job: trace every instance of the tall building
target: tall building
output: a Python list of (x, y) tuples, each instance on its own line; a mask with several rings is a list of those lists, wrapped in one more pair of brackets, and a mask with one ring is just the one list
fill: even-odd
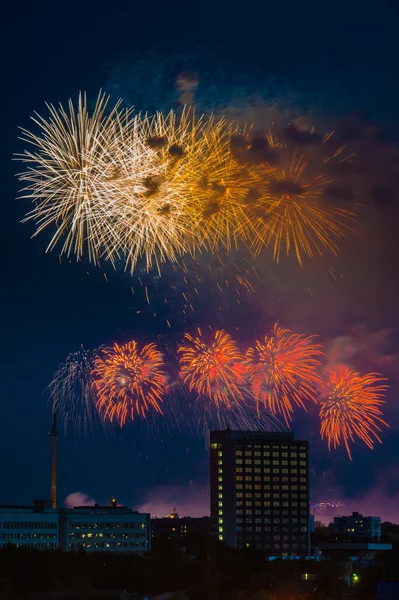
[(97, 505), (92, 506), (76, 507), (68, 509), (59, 509), (59, 530), (60, 548), (66, 551), (82, 549), (90, 552), (94, 551), (101, 552), (107, 551), (143, 553), (151, 549), (151, 529), (150, 514), (137, 512), (124, 506), (118, 506), (114, 499), (110, 505), (104, 506)]
[(204, 535), (209, 534), (210, 528), (210, 517), (204, 517), (197, 518), (189, 517), (180, 517), (178, 513), (174, 509), (171, 513), (163, 518), (151, 518), (152, 540), (153, 542), (160, 539), (178, 540), (179, 545), (183, 546), (186, 538), (191, 535)]
[(26, 546), (37, 549), (43, 550), (54, 549), (58, 548), (59, 542), (58, 513), (51, 508), (51, 502), (35, 502), (33, 506), (0, 506), (0, 548), (8, 544), (12, 544), (16, 546)]
[(341, 539), (353, 538), (359, 540), (375, 541), (377, 542), (381, 540), (381, 521), (380, 517), (364, 516), (357, 512), (353, 512), (351, 516), (334, 517), (334, 533)]
[(309, 502), (308, 479), (308, 442), (294, 440), (294, 433), (282, 433), (235, 431), (228, 429), (224, 431), (214, 431), (210, 432), (211, 533), (217, 536), (229, 546), (239, 548), (254, 546), (265, 550), (272, 555), (309, 555)]

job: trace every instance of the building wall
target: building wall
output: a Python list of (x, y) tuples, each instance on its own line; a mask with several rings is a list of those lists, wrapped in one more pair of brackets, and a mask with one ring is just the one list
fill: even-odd
[(10, 543), (17, 546), (26, 546), (37, 549), (57, 549), (59, 544), (58, 512), (48, 508), (39, 511), (32, 507), (0, 507), (0, 548)]
[(308, 478), (308, 443), (301, 441), (296, 441), (292, 433), (245, 432), (227, 430), (211, 432), (211, 449), (210, 468), (211, 490), (211, 532), (231, 547), (243, 548), (249, 546), (256, 546), (276, 555), (309, 555), (309, 501)]
[(163, 538), (178, 540), (179, 544), (184, 545), (185, 539), (190, 535), (206, 535), (210, 529), (210, 521), (209, 517), (194, 518), (190, 517), (180, 517), (177, 515), (172, 513), (169, 517), (151, 519), (152, 541)]
[(334, 533), (341, 538), (352, 538), (368, 540), (380, 541), (381, 537), (381, 521), (380, 517), (364, 516), (360, 513), (354, 512), (351, 516), (334, 517)]
[(151, 535), (150, 514), (135, 512), (125, 507), (107, 507), (80, 507), (60, 510), (60, 548), (67, 551), (75, 551), (81, 548), (90, 552), (95, 551), (102, 552), (106, 551), (121, 552), (135, 552), (140, 553), (147, 552), (151, 546)]

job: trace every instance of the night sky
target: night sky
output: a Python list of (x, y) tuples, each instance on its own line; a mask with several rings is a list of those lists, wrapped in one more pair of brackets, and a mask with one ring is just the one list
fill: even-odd
[[(132, 338), (172, 345), (195, 326), (223, 326), (244, 345), (261, 331), (270, 329), (276, 321), (300, 333), (318, 333), (328, 349), (327, 359), (335, 363), (344, 362), (362, 371), (378, 371), (388, 378), (390, 387), (384, 412), (391, 428), (383, 430), (383, 442), (372, 451), (358, 442), (351, 463), (342, 449), (330, 453), (318, 433), (319, 421), (313, 408), (308, 415), (297, 412), (292, 428), (297, 437), (311, 440), (311, 500), (335, 500), (395, 519), (399, 502), (399, 429), (398, 386), (399, 320), (398, 313), (399, 133), (396, 22), (394, 3), (379, 3), (379, 13), (368, 14), (359, 9), (360, 3), (336, 2), (324, 7), (316, 3), (287, 3), (282, 11), (245, 2), (236, 11), (204, 4), (140, 4), (122, 1), (117, 4), (72, 1), (68, 3), (10, 3), (5, 40), (6, 86), (5, 139), (2, 164), (4, 182), (2, 232), (2, 378), (0, 434), (0, 502), (26, 503), (50, 494), (50, 440), (51, 412), (44, 392), (58, 366), (70, 352)], [(101, 88), (141, 110), (166, 110), (176, 106), (179, 96), (175, 83), (180, 71), (195, 70), (200, 81), (194, 98), (200, 112), (213, 110), (262, 125), (270, 114), (294, 116), (345, 132), (359, 164), (358, 191), (362, 204), (355, 232), (342, 242), (340, 256), (305, 262), (302, 270), (291, 257), (276, 265), (266, 252), (256, 260), (256, 294), (245, 293), (240, 306), (234, 297), (217, 295), (217, 274), (203, 287), (190, 316), (184, 314), (181, 302), (181, 275), (167, 266), (161, 279), (152, 274), (143, 277), (150, 290), (151, 305), (147, 303), (141, 286), (120, 268), (115, 271), (98, 269), (88, 263), (60, 260), (56, 252), (44, 254), (50, 231), (30, 240), (34, 226), (19, 223), (29, 208), (27, 200), (17, 200), (19, 164), (12, 161), (12, 154), (24, 151), (23, 143), (18, 140), (18, 126), (31, 128), (30, 117), (35, 110), (46, 116), (45, 102), (64, 103), (84, 89), (93, 100)], [(120, 502), (161, 515), (175, 506), (180, 513), (199, 515), (208, 513), (208, 457), (204, 439), (181, 422), (179, 427), (143, 427), (137, 423), (104, 435), (101, 431), (84, 440), (69, 430), (59, 435), (59, 504), (69, 495), (78, 492), (105, 503), (114, 494)], [(245, 263), (246, 255), (235, 257)]]

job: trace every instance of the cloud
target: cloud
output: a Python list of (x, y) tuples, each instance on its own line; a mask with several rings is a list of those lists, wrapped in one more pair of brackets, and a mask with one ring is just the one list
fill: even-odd
[(93, 506), (96, 504), (96, 500), (92, 499), (87, 494), (80, 492), (75, 492), (70, 494), (65, 498), (64, 503), (65, 507), (70, 508), (84, 506)]
[(138, 509), (141, 512), (149, 512), (154, 517), (163, 517), (170, 514), (174, 508), (181, 517), (186, 516), (197, 517), (208, 516), (210, 513), (209, 486), (194, 486), (191, 481), (187, 486), (162, 486), (152, 488)]

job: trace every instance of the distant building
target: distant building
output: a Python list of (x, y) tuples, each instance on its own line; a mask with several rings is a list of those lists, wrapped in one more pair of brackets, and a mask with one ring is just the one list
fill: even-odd
[(152, 542), (163, 538), (171, 540), (174, 539), (178, 540), (180, 545), (184, 545), (184, 542), (188, 535), (207, 535), (210, 531), (210, 518), (208, 517), (195, 518), (191, 517), (180, 517), (174, 508), (171, 514), (166, 516), (163, 518), (151, 518)]
[(309, 532), (310, 534), (314, 533), (315, 529), (315, 522), (314, 515), (309, 515)]
[(320, 555), (320, 553), (325, 557), (334, 558), (338, 552), (342, 558), (342, 554), (346, 554), (348, 560), (352, 562), (356, 562), (360, 561), (366, 564), (374, 561), (381, 552), (392, 551), (392, 544), (361, 542), (329, 542), (327, 543), (320, 543), (317, 550)]
[(210, 433), (211, 532), (230, 547), (241, 548), (253, 546), (266, 550), (270, 555), (296, 556), (309, 554), (309, 505), (308, 482), (308, 442), (294, 440), (294, 433), (282, 433), (235, 431), (229, 429), (225, 431), (214, 431)]
[(26, 546), (37, 549), (43, 550), (54, 549), (58, 548), (59, 542), (58, 512), (51, 508), (51, 502), (39, 501), (32, 506), (0, 506), (0, 549), (8, 544), (12, 544), (16, 546)]
[(351, 516), (334, 517), (334, 532), (337, 537), (342, 539), (353, 538), (359, 540), (381, 541), (381, 521), (380, 517), (363, 516), (363, 515), (357, 512), (353, 512)]
[(118, 506), (114, 499), (110, 505), (106, 506), (93, 505), (59, 510), (59, 528), (60, 548), (67, 551), (77, 550), (81, 548), (89, 552), (102, 552), (107, 551), (144, 553), (151, 549), (151, 527), (149, 514), (136, 512), (124, 506)]

